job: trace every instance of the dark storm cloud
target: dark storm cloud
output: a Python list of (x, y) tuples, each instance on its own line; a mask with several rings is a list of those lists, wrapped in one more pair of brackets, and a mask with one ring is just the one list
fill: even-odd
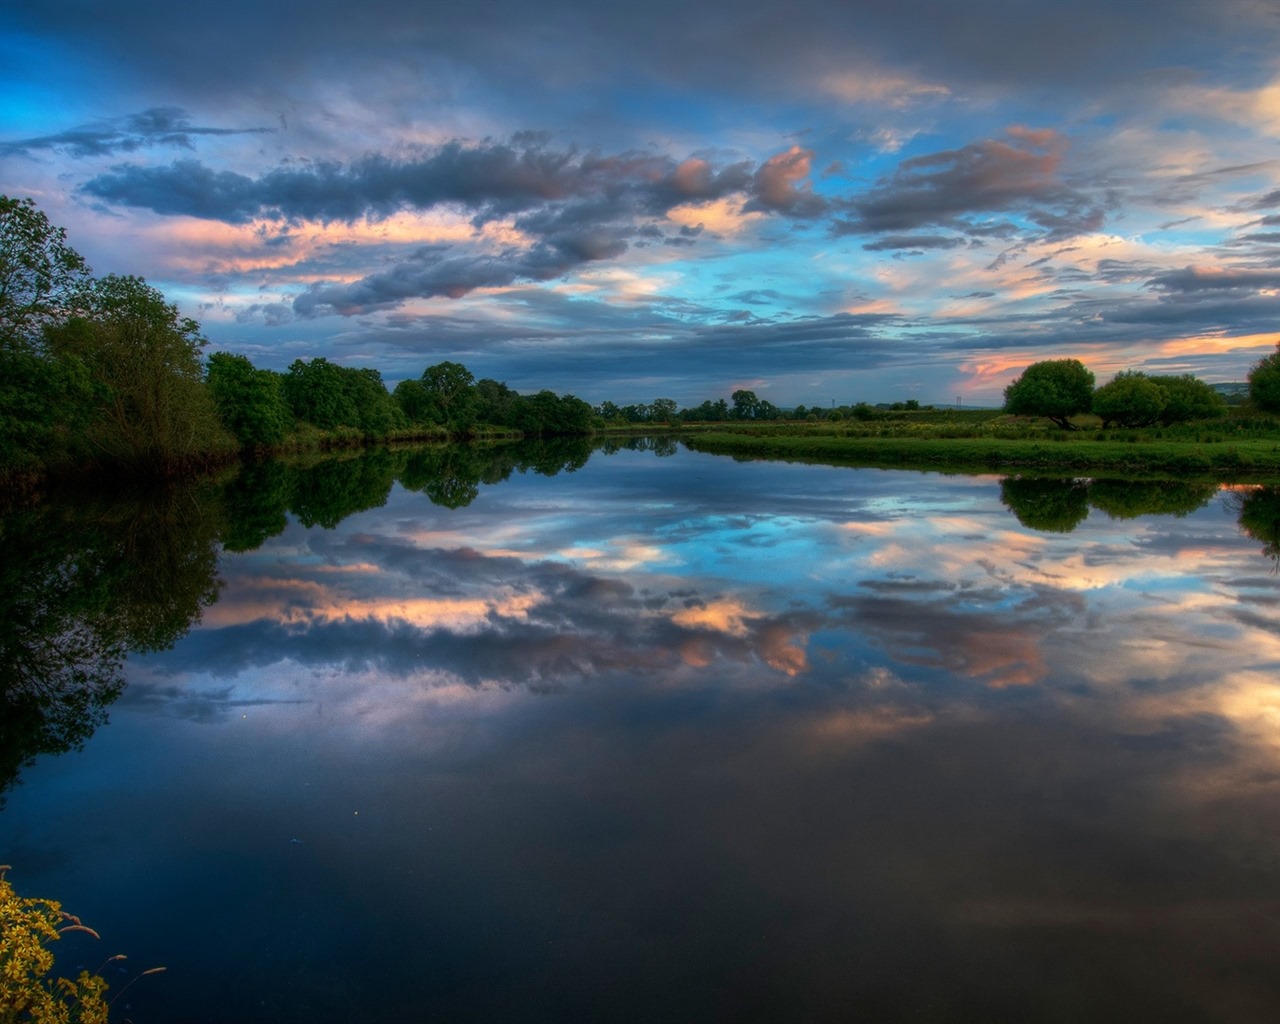
[[(1142, 83), (1150, 67), (1178, 67), (1183, 45), (1202, 48), (1205, 38), (1217, 41), (1222, 70), (1248, 65), (1241, 54), (1263, 53), (1274, 32), (1268, 4), (1227, 0), (1214, 4), (1167, 2), (1158, 5), (1081, 0), (1068, 6), (1053, 3), (957, 4), (948, 0), (920, 0), (911, 4), (813, 3), (794, 11), (760, 0), (698, 4), (655, 0), (639, 6), (548, 0), (534, 5), (518, 0), (492, 0), (479, 9), (472, 3), (441, 0), (421, 7), (388, 0), (368, 0), (360, 5), (279, 0), (269, 4), (192, 0), (183, 4), (114, 4), (108, 12), (94, 0), (64, 0), (56, 5), (5, 2), (7, 17), (30, 32), (73, 39), (92, 52), (115, 52), (138, 75), (181, 95), (200, 96), (265, 90), (271, 98), (289, 99), (288, 78), (309, 65), (357, 82), (410, 57), (423, 69), (485, 68), (504, 85), (508, 104), (526, 113), (545, 108), (548, 96), (577, 91), (622, 73), (678, 89), (732, 91), (769, 103), (805, 95), (817, 80), (865, 62), (877, 66), (898, 55), (938, 80), (970, 88), (1088, 91), (1126, 81)], [(156, 42), (198, 38), (203, 59), (191, 60), (186, 49)]]
[(178, 161), (165, 168), (122, 165), (86, 181), (81, 191), (98, 199), (122, 205), (242, 224), (256, 218), (292, 221), (348, 222), (384, 219), (402, 210), (426, 210), (446, 203), (472, 210), (478, 222), (556, 204), (586, 201), (596, 203), (595, 215), (659, 216), (680, 203), (712, 200), (742, 190), (766, 191), (761, 200), (774, 209), (806, 212), (803, 197), (777, 175), (751, 176), (748, 164), (740, 163), (717, 169), (697, 157), (680, 162), (668, 157), (633, 152), (607, 156), (544, 146), (540, 138), (525, 134), (509, 142), (449, 143), (408, 160), (372, 153), (347, 163), (321, 162), (279, 167), (255, 178), (229, 171), (216, 172), (195, 160)]
[(1149, 283), (1150, 287), (1158, 291), (1168, 293), (1192, 294), (1210, 292), (1240, 292), (1253, 293), (1263, 289), (1274, 289), (1280, 286), (1280, 270), (1223, 270), (1187, 267), (1181, 270), (1168, 272), (1152, 278)]
[(1099, 203), (1063, 182), (1059, 174), (1064, 140), (1050, 131), (1011, 131), (1007, 140), (985, 140), (956, 149), (905, 159), (893, 174), (845, 205), (854, 216), (838, 219), (833, 227), (836, 235), (893, 232), (909, 233), (925, 227), (947, 227), (978, 235), (991, 227), (970, 219), (994, 213), (1019, 215), (1041, 229), (1039, 234), (1046, 239), (1066, 238), (1102, 227), (1104, 211)]
[(478, 288), (506, 286), (517, 281), (547, 281), (563, 276), (583, 263), (616, 258), (627, 249), (627, 240), (608, 230), (587, 230), (556, 235), (525, 250), (510, 250), (498, 256), (448, 256), (434, 249), (425, 249), (387, 271), (371, 275), (351, 284), (315, 284), (294, 299), (293, 312), (304, 318), (332, 314), (353, 315), (395, 306), (410, 298), (446, 297), (459, 298)]
[(91, 123), (54, 134), (0, 143), (0, 156), (17, 155), (31, 155), (40, 150), (57, 150), (74, 157), (94, 157), (123, 152), (132, 152), (152, 146), (164, 146), (193, 149), (197, 137), (271, 133), (274, 129), (261, 127), (239, 128), (220, 128), (195, 125), (185, 111), (176, 107), (154, 107), (137, 114)]
[(929, 234), (917, 234), (915, 235), (887, 235), (874, 242), (863, 244), (862, 249), (869, 251), (887, 251), (903, 249), (949, 249), (967, 245), (966, 239), (960, 237)]

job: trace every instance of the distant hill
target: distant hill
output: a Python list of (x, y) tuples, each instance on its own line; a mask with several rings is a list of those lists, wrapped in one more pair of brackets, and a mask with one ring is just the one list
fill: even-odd
[(1249, 386), (1247, 382), (1223, 382), (1210, 385), (1214, 390), (1221, 394), (1228, 404), (1239, 404), (1248, 398)]

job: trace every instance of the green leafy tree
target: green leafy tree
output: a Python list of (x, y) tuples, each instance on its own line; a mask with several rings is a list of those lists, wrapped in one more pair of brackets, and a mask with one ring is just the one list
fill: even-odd
[(1006, 413), (1018, 415), (1043, 416), (1064, 429), (1072, 429), (1070, 417), (1091, 411), (1095, 378), (1093, 374), (1076, 358), (1039, 361), (1027, 367), (1021, 375), (1007, 386), (1004, 393)]
[(292, 414), (284, 396), (281, 375), (274, 372), (255, 368), (246, 356), (217, 351), (209, 357), (206, 372), (207, 386), (221, 420), (243, 446), (249, 447), (274, 445), (281, 441), (292, 426)]
[(294, 416), (323, 430), (331, 430), (341, 426), (358, 427), (359, 413), (343, 385), (342, 368), (322, 357), (309, 360), (297, 359), (291, 364), (282, 384), (284, 395)]
[(1168, 401), (1166, 391), (1143, 373), (1135, 371), (1122, 371), (1115, 376), (1112, 381), (1096, 390), (1093, 396), (1092, 411), (1102, 419), (1104, 428), (1116, 423), (1123, 427), (1137, 427), (1152, 424), (1158, 420)]
[(443, 361), (424, 370), (421, 380), (423, 385), (443, 411), (444, 422), (457, 431), (473, 425), (476, 400), (474, 387), (475, 379), (469, 370), (462, 364), (450, 361)]
[(678, 406), (674, 400), (666, 398), (656, 398), (650, 407), (650, 416), (652, 420), (657, 422), (670, 423), (678, 417)]
[(357, 426), (366, 436), (378, 438), (405, 424), (406, 419), (399, 405), (387, 390), (379, 371), (371, 368), (341, 368), (341, 382), (350, 402), (357, 412)]
[(1276, 352), (1259, 360), (1250, 370), (1248, 377), (1250, 399), (1259, 409), (1270, 412), (1280, 412), (1280, 342)]
[(1200, 419), (1207, 419), (1223, 415), (1226, 410), (1226, 401), (1214, 388), (1190, 374), (1177, 375), (1152, 375), (1149, 379), (1163, 390), (1166, 400), (1166, 404), (1160, 415), (1160, 422), (1166, 425)]
[(87, 296), (87, 312), (45, 332), (50, 351), (56, 358), (81, 360), (101, 392), (88, 438), (93, 449), (109, 458), (157, 467), (177, 464), (233, 448), (233, 441), (221, 424), (212, 399), (205, 387), (201, 351), (206, 342), (196, 321), (181, 316), (176, 306), (166, 302), (164, 296), (140, 277), (111, 275), (93, 282)]
[(89, 270), (81, 256), (65, 243), (65, 230), (53, 226), (31, 200), (0, 196), (0, 473), (33, 469), (62, 460), (87, 422), (94, 396), (89, 375), (80, 360), (54, 358), (43, 345), (43, 332), (82, 311), (90, 281)]
[(434, 397), (427, 389), (420, 380), (409, 379), (398, 382), (392, 393), (407, 422), (416, 425), (428, 425), (444, 423), (443, 411)]
[(499, 426), (511, 426), (514, 406), (519, 398), (519, 394), (504, 383), (487, 378), (476, 382), (475, 387), (476, 405), (475, 414), (478, 421)]
[(82, 257), (66, 243), (65, 229), (54, 227), (31, 199), (16, 199), (0, 194), (0, 349), (37, 350), (45, 327), (64, 321), (81, 310), (90, 280), (89, 269)]
[(746, 420), (758, 418), (761, 406), (760, 400), (752, 390), (740, 389), (733, 392), (730, 397), (732, 404), (732, 418), (738, 420)]
[(29, 470), (66, 461), (77, 446), (79, 439), (92, 419), (98, 393), (83, 362), (77, 358), (58, 359), (16, 348), (0, 349), (0, 473)]
[(584, 435), (590, 433), (594, 413), (590, 405), (572, 395), (558, 396), (549, 390), (543, 390), (532, 396), (521, 396), (514, 409), (512, 425), (529, 437)]

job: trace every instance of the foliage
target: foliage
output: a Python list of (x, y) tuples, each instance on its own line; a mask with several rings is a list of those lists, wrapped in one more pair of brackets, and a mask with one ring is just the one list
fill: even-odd
[(1077, 359), (1058, 359), (1038, 362), (1031, 365), (1004, 390), (1005, 411), (1011, 414), (1046, 417), (1064, 429), (1071, 429), (1070, 417), (1090, 411), (1093, 397), (1094, 375)]
[(543, 390), (532, 396), (522, 396), (515, 404), (509, 425), (518, 429), (529, 437), (580, 435), (590, 433), (594, 412), (588, 404), (572, 395), (559, 396), (548, 390)]
[(733, 392), (731, 398), (732, 406), (731, 417), (736, 420), (776, 420), (781, 418), (781, 410), (768, 401), (758, 398), (753, 391), (740, 389)]
[(475, 385), (476, 403), (476, 416), (479, 421), (499, 425), (507, 425), (511, 423), (515, 405), (520, 399), (518, 393), (502, 382), (487, 378), (477, 381)]
[(0, 348), (0, 473), (24, 469), (34, 469), (41, 465), (65, 461), (92, 418), (97, 392), (83, 362), (75, 357), (60, 359), (15, 348)]
[(308, 360), (297, 359), (290, 366), (283, 383), (284, 395), (295, 417), (313, 424), (323, 429), (331, 429), (341, 426), (356, 427), (360, 417), (343, 385), (342, 368), (323, 357)]
[(93, 449), (111, 459), (154, 467), (170, 466), (227, 449), (231, 443), (204, 384), (201, 350), (206, 342), (197, 323), (181, 314), (141, 278), (111, 275), (93, 282), (86, 299), (89, 311), (45, 332), (50, 351), (56, 358), (82, 361), (99, 393), (87, 439)]
[(66, 229), (53, 227), (31, 198), (17, 199), (0, 194), (0, 350), (36, 352), (43, 329), (61, 322), (80, 309), (89, 280), (89, 269), (82, 257), (65, 243)]
[(1211, 386), (1190, 374), (1177, 375), (1152, 375), (1149, 379), (1163, 390), (1167, 402), (1160, 415), (1160, 422), (1166, 425), (1221, 416), (1227, 411), (1227, 404), (1223, 396)]
[(241, 445), (246, 447), (269, 446), (281, 442), (292, 425), (292, 413), (285, 399), (281, 374), (255, 368), (246, 356), (217, 351), (209, 357), (206, 369), (207, 386), (221, 421), (235, 436)]
[(108, 987), (103, 977), (82, 970), (75, 980), (52, 976), (55, 958), (49, 946), (71, 931), (97, 935), (73, 916), (65, 913), (56, 901), (18, 896), (4, 876), (7, 867), (0, 867), (0, 980), (0, 1024), (74, 1024), (107, 1024), (108, 1005), (102, 996)]
[(1261, 359), (1252, 367), (1248, 375), (1249, 395), (1254, 405), (1260, 409), (1270, 412), (1280, 412), (1280, 342), (1276, 352)]
[(397, 384), (392, 394), (405, 419), (409, 424), (418, 425), (444, 424), (444, 413), (435, 398), (420, 380), (405, 379)]
[(1112, 381), (1098, 389), (1093, 394), (1092, 411), (1102, 419), (1104, 428), (1117, 424), (1123, 427), (1135, 427), (1148, 425), (1156, 422), (1168, 403), (1166, 391), (1144, 374), (1136, 371), (1124, 371), (1117, 374)]
[(450, 361), (444, 361), (424, 369), (421, 380), (422, 386), (441, 412), (441, 421), (455, 430), (463, 430), (474, 422), (476, 395), (474, 389), (475, 379), (469, 370), (461, 364)]

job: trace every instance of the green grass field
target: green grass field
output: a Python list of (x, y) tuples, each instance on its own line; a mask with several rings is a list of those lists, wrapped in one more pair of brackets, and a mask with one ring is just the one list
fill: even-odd
[(1280, 479), (1280, 429), (1265, 429), (1253, 421), (1220, 421), (1152, 431), (1045, 430), (1001, 422), (990, 413), (986, 419), (971, 417), (967, 423), (914, 422), (867, 424), (852, 430), (834, 430), (826, 425), (790, 424), (747, 426), (725, 429), (725, 425), (681, 433), (685, 444), (694, 450), (743, 458), (776, 459), (877, 467), (904, 467), (958, 471), (998, 471), (1016, 469), (1078, 473), (1210, 475), (1227, 480)]

